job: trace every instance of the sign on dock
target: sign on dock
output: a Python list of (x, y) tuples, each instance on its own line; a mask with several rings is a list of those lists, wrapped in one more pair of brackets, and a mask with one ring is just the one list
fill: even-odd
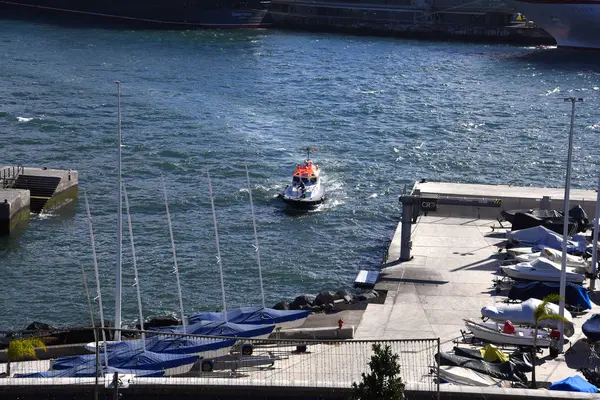
[(379, 275), (379, 271), (374, 271), (360, 270), (357, 275), (354, 282), (354, 287), (370, 288), (374, 287), (377, 281)]

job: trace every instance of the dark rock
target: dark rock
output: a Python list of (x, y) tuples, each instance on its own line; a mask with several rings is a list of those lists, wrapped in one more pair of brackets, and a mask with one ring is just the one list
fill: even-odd
[(295, 298), (293, 302), (289, 305), (290, 309), (293, 310), (304, 309), (300, 307), (302, 306), (307, 306), (311, 307), (313, 304), (315, 300), (315, 296), (309, 294), (305, 294)]
[(356, 296), (355, 295), (355, 299), (359, 301), (366, 301), (368, 300), (366, 296), (364, 295), (366, 294), (360, 294)]
[(342, 289), (342, 290), (337, 291), (336, 296), (336, 300), (339, 299), (343, 299), (347, 296), (351, 296), (351, 294), (347, 291)]
[(315, 305), (310, 308), (311, 309), (313, 313), (319, 313), (323, 311), (323, 306), (322, 306)]
[(27, 331), (43, 331), (47, 332), (50, 331), (54, 331), (57, 329), (56, 328), (48, 324), (35, 321), (29, 325), (24, 329)]
[(278, 310), (288, 310), (290, 309), (290, 305), (289, 303), (285, 301), (281, 301), (273, 306), (273, 309)]
[(324, 312), (327, 313), (331, 313), (334, 309), (334, 304), (332, 303), (328, 303), (324, 305)]
[[(163, 327), (179, 325), (182, 323), (179, 320), (171, 316), (164, 316), (162, 317), (156, 317), (151, 319), (147, 322), (144, 322), (144, 328), (146, 329), (159, 327)], [(137, 324), (135, 328), (140, 329), (140, 324)]]
[(314, 303), (317, 305), (322, 305), (330, 303), (333, 303), (336, 299), (336, 292), (330, 291), (325, 291), (327, 292), (322, 292), (317, 295)]

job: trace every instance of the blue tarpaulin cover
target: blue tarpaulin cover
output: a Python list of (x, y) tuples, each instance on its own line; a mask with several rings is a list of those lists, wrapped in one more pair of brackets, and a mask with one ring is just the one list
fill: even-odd
[[(229, 322), (219, 321), (198, 321), (187, 325), (186, 328), (185, 333), (190, 334), (210, 336), (238, 337), (251, 338), (270, 334), (274, 329), (276, 325), (259, 325), (237, 324)], [(174, 326), (170, 327), (153, 328), (154, 331), (177, 333), (184, 333), (183, 326)]]
[[(238, 324), (262, 325), (265, 324), (276, 324), (293, 321), (307, 317), (311, 312), (310, 310), (277, 310), (269, 308), (257, 307), (244, 307), (227, 311), (227, 321)], [(222, 312), (204, 312), (193, 314), (189, 319), (190, 323), (203, 320), (208, 321), (223, 321), (224, 317)]]
[[(509, 299), (526, 301), (530, 298), (534, 298), (542, 300), (550, 294), (560, 294), (560, 284), (557, 282), (528, 282), (530, 283), (515, 284), (510, 290), (508, 294)], [(571, 282), (567, 282), (565, 296), (565, 300), (566, 304), (585, 309), (591, 309), (592, 305), (587, 290), (580, 285)]]
[(600, 314), (593, 314), (582, 326), (582, 330), (586, 337), (592, 341), (595, 342), (600, 340)]
[[(195, 355), (159, 354), (136, 348), (124, 349), (118, 349), (108, 352), (108, 366), (115, 368), (126, 369), (153, 370), (160, 370), (179, 367), (184, 365), (193, 364), (199, 357)], [(96, 365), (96, 353), (87, 355), (60, 357), (54, 361), (52, 368), (56, 370), (73, 368), (84, 365), (91, 365), (92, 367)], [(105, 353), (100, 351), (100, 364), (105, 365), (104, 359)]]
[[(96, 377), (96, 369), (95, 365), (83, 364), (69, 369), (53, 370), (30, 373), (15, 374), (14, 378), (73, 378)], [(102, 366), (98, 376), (111, 375), (117, 372), (120, 374), (133, 374), (139, 377), (160, 377), (164, 376), (164, 370), (156, 370), (152, 371), (142, 370), (121, 369)]]
[[(145, 347), (147, 351), (156, 353), (177, 354), (193, 354), (211, 351), (233, 346), (236, 340), (235, 339), (227, 340), (206, 339), (200, 338), (172, 337), (153, 336), (146, 339)], [(143, 344), (141, 340), (132, 340), (117, 342), (112, 342), (107, 344), (108, 350), (113, 351), (117, 350), (124, 351), (130, 351), (143, 349)], [(100, 352), (104, 351), (102, 345), (100, 345)]]
[(576, 375), (564, 379), (560, 381), (551, 384), (548, 390), (566, 391), (581, 392), (594, 393), (598, 393), (599, 391), (597, 387), (588, 382), (580, 376)]

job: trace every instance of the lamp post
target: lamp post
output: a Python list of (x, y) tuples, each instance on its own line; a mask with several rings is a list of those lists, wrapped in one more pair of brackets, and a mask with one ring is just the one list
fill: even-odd
[[(572, 156), (575, 104), (578, 102), (583, 102), (583, 98), (568, 97), (565, 102), (572, 102), (571, 119), (569, 137), (567, 165), (564, 199), (564, 213), (561, 269), (560, 284), (560, 291), (559, 314), (564, 317), (566, 284), (566, 274), (567, 244), (569, 236), (569, 202), (570, 188), (571, 172)], [(560, 330), (559, 352), (563, 353), (564, 333), (564, 324), (561, 320), (560, 324), (559, 322)]]
[(592, 276), (593, 276), (590, 280), (590, 290), (593, 291), (595, 290), (595, 283), (597, 271), (598, 259), (597, 253), (598, 251), (598, 242), (597, 240), (598, 236), (600, 213), (600, 172), (599, 177), (596, 202), (595, 215), (593, 223), (593, 234), (592, 241), (593, 245), (592, 264)]

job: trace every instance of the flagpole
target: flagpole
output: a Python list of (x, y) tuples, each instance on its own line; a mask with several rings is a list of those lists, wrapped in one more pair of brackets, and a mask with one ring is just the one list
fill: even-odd
[(590, 280), (590, 289), (591, 291), (595, 290), (595, 283), (597, 271), (598, 259), (597, 253), (598, 251), (598, 234), (600, 214), (600, 172), (599, 175), (599, 179), (598, 183), (596, 205), (595, 212), (595, 216), (593, 224), (593, 234), (592, 241), (593, 245), (592, 264), (592, 276), (593, 276)]
[[(584, 101), (580, 98), (570, 97), (564, 100), (572, 103), (570, 130), (569, 134), (568, 151), (566, 176), (564, 198), (564, 206), (563, 215), (564, 213), (563, 228), (562, 257), (561, 264), (560, 287), (559, 313), (564, 318), (566, 285), (566, 271), (567, 249), (567, 244), (569, 236), (569, 205), (571, 173), (574, 128), (575, 103)], [(559, 352), (563, 353), (564, 335), (564, 324), (562, 321), (559, 323), (560, 331)]]
[(121, 122), (120, 99), (120, 93), (121, 81), (114, 81), (117, 85), (118, 95), (117, 99), (118, 113), (118, 120), (117, 131), (118, 141), (117, 145), (118, 149), (118, 201), (117, 236), (117, 254), (116, 277), (115, 304), (115, 341), (121, 341), (121, 312), (122, 282), (122, 207), (121, 164)]

